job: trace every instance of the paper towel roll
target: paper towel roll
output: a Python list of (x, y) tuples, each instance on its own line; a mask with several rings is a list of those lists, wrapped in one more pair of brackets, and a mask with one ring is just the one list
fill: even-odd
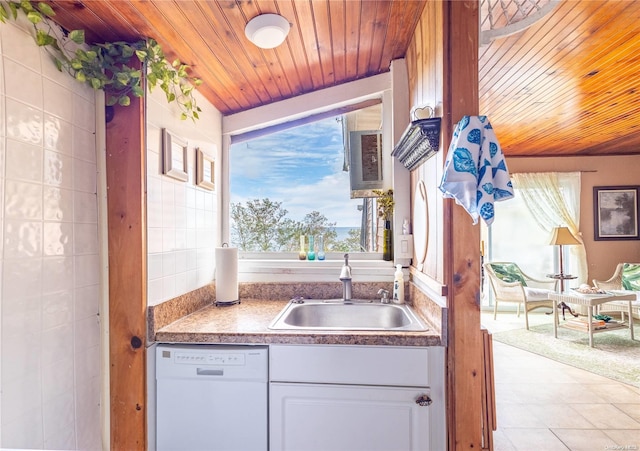
[(216, 303), (227, 303), (239, 300), (238, 289), (238, 249), (230, 247), (219, 247), (215, 249), (216, 268), (215, 272), (216, 288)]

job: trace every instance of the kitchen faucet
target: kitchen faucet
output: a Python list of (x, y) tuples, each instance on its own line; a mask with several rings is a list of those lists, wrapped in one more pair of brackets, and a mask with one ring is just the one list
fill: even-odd
[(340, 276), (339, 278), (343, 285), (343, 289), (342, 300), (346, 302), (347, 301), (351, 301), (352, 293), (352, 285), (351, 268), (348, 263), (349, 254), (347, 252), (344, 256), (344, 264), (341, 270)]

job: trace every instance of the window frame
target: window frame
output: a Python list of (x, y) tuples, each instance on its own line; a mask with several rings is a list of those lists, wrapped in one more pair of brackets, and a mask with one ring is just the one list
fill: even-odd
[[(316, 115), (338, 115), (342, 109), (374, 99), (382, 99), (383, 148), (389, 150), (382, 153), (385, 159), (383, 166), (385, 174), (389, 174), (387, 187), (395, 189), (398, 183), (409, 186), (409, 172), (390, 156), (395, 142), (393, 122), (395, 117), (394, 110), (397, 106), (392, 99), (392, 74), (386, 73), (274, 103), (224, 117), (222, 124), (221, 185), (228, 189), (218, 190), (219, 201), (218, 218), (220, 226), (217, 244), (229, 243), (230, 231), (229, 211), (230, 197), (229, 153), (233, 136), (249, 136), (259, 133), (261, 129), (301, 120)], [(324, 261), (300, 261), (295, 253), (263, 253), (241, 252), (239, 256), (239, 281), (255, 282), (283, 280), (292, 281), (336, 281), (343, 262), (343, 254), (329, 253)], [(349, 262), (358, 281), (375, 281), (392, 279), (395, 261), (383, 261), (381, 253), (350, 253)], [(401, 228), (402, 218), (409, 217), (410, 207), (408, 198), (396, 204), (396, 212), (400, 217), (399, 223)], [(403, 123), (399, 128), (401, 133), (407, 125)]]

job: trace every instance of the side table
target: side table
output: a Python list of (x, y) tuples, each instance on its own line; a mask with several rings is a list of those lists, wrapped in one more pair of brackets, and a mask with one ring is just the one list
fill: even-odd
[[(604, 294), (582, 294), (578, 292), (572, 293), (552, 293), (548, 295), (549, 299), (558, 302), (568, 302), (573, 304), (584, 305), (588, 307), (588, 315), (587, 319), (589, 339), (589, 346), (594, 348), (593, 341), (593, 336), (594, 332), (604, 332), (620, 328), (625, 327), (623, 324), (599, 330), (594, 330), (592, 319), (593, 319), (593, 308), (608, 302), (617, 301), (627, 301), (629, 316), (628, 326), (631, 340), (634, 340), (633, 320), (632, 309), (632, 303), (636, 298), (636, 294), (632, 292), (618, 291), (613, 292), (608, 292)], [(554, 337), (557, 338), (557, 332), (558, 328), (557, 319), (557, 310), (554, 308)]]
[[(560, 281), (560, 288), (559, 293), (564, 293), (564, 280), (570, 280), (577, 279), (577, 276), (573, 276), (569, 274), (566, 275), (561, 273), (559, 274), (547, 274), (546, 277)], [(568, 310), (571, 315), (577, 318), (579, 315), (573, 312), (573, 311), (563, 300), (555, 307), (562, 310), (562, 316), (563, 320), (566, 320), (565, 315), (565, 310)]]

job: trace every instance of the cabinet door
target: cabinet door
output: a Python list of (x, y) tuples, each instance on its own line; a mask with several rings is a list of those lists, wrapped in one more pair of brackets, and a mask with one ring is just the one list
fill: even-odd
[(270, 388), (270, 451), (285, 451), (378, 451), (429, 450), (429, 423), (430, 406), (418, 406), (416, 399), (430, 390), (421, 388), (359, 386), (271, 383)]

